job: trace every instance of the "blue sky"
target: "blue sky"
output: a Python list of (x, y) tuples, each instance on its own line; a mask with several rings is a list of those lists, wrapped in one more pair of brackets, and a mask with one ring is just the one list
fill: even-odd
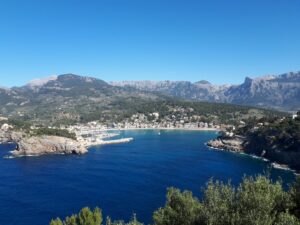
[(241, 83), (246, 75), (253, 77), (269, 74), (278, 74), (290, 71), (300, 71), (300, 0), (218, 0), (179, 0), (57, 0), (1, 0), (0, 5), (0, 86), (6, 86), (21, 85), (32, 79), (66, 73), (72, 73), (96, 77), (106, 80), (185, 80), (196, 81), (204, 79), (217, 84), (228, 83)]

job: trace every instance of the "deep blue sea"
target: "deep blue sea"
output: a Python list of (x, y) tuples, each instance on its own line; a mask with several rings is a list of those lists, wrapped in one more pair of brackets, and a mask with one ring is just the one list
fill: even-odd
[(122, 131), (120, 137), (133, 137), (134, 141), (128, 143), (91, 148), (88, 154), (80, 156), (76, 155), (56, 155), (36, 157), (26, 157), (10, 159), (3, 158), (13, 146), (9, 145), (0, 145), (0, 225), (47, 225), (51, 218), (62, 217), (78, 212), (82, 207), (88, 206), (93, 207), (98, 206), (102, 208), (104, 215), (109, 215), (114, 219), (129, 219), (133, 213), (137, 214), (138, 219), (146, 223), (151, 222), (152, 211), (165, 204), (165, 196), (167, 187), (173, 186), (182, 189), (192, 190), (196, 196), (201, 197), (201, 189), (211, 177), (225, 181), (231, 179), (233, 184), (239, 183), (244, 175), (252, 175), (268, 171), (273, 179), (281, 177), (285, 185), (293, 181), (294, 176), (291, 172), (275, 169), (270, 169), (269, 163), (243, 155), (208, 149), (204, 143), (218, 134), (214, 132), (184, 131), (160, 131), (148, 130), (146, 131)]

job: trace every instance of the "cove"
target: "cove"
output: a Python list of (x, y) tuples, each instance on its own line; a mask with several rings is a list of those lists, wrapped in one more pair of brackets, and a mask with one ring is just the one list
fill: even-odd
[(210, 149), (204, 144), (209, 140), (217, 136), (216, 132), (196, 131), (140, 130), (132, 131), (122, 131), (118, 137), (133, 137), (134, 141), (127, 143), (94, 147), (90, 149), (88, 154), (64, 156), (60, 155), (52, 155), (36, 157), (26, 157), (10, 159), (3, 158), (13, 146), (9, 145), (0, 145), (0, 224), (13, 225), (47, 225), (52, 218), (63, 217), (79, 211), (84, 206), (94, 207), (98, 206), (103, 209), (104, 216), (109, 215), (114, 219), (123, 219), (128, 220), (135, 212), (140, 222), (151, 223), (152, 212), (165, 203), (166, 188), (171, 186), (191, 190), (196, 196), (201, 197), (201, 189), (211, 177), (224, 181), (230, 179), (233, 184), (238, 184), (245, 175), (253, 175), (266, 172), (270, 173), (270, 177), (275, 180), (281, 178), (285, 187), (295, 179), (292, 172), (271, 168), (266, 162), (243, 155)]

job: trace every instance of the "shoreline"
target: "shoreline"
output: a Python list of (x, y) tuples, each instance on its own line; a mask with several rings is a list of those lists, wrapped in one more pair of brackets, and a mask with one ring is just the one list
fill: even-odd
[(292, 172), (295, 176), (300, 176), (300, 171), (295, 170), (291, 168), (287, 165), (283, 164), (280, 164), (276, 162), (273, 162), (268, 159), (264, 157), (251, 154), (246, 153), (244, 152), (232, 151), (220, 148), (212, 147), (206, 144), (206, 146), (211, 149), (214, 150), (229, 152), (236, 154), (244, 155), (251, 158), (263, 161), (269, 164), (272, 168), (277, 169), (288, 171)]
[(115, 128), (105, 129), (102, 131), (118, 131), (135, 130), (174, 130), (191, 131), (218, 131), (218, 132), (222, 129), (214, 128), (167, 128), (163, 127), (161, 128)]

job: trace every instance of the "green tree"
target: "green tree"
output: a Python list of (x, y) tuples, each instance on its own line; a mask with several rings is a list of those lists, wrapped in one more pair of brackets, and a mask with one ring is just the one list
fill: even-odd
[(78, 225), (101, 225), (102, 223), (102, 213), (100, 209), (99, 208), (95, 208), (94, 211), (91, 211), (88, 207), (84, 207), (79, 213), (77, 221), (78, 221)]
[(65, 225), (77, 225), (77, 219), (78, 221), (77, 216), (78, 215), (73, 215), (69, 217), (66, 217), (64, 224), (65, 222)]
[[(177, 189), (171, 188), (168, 192), (166, 205), (162, 208), (158, 209), (153, 215), (154, 224), (157, 225), (243, 225), (273, 225), (298, 224), (299, 220), (289, 212), (295, 204), (293, 201), (292, 194), (283, 190), (281, 182), (277, 182), (273, 183), (268, 177), (261, 176), (254, 177), (245, 177), (240, 185), (235, 189), (230, 183), (226, 184), (218, 181), (210, 181), (207, 185), (203, 192), (203, 199), (200, 201), (192, 196), (192, 192), (181, 192)], [(299, 189), (294, 187), (291, 191), (297, 198)]]
[(289, 191), (292, 199), (292, 201), (294, 204), (291, 211), (296, 217), (300, 218), (300, 177), (297, 177), (296, 181), (291, 187)]
[(249, 177), (250, 178), (245, 178), (237, 190), (236, 195), (236, 206), (237, 224), (258, 225), (272, 225), (281, 211), (289, 205), (289, 197), (287, 193), (283, 191), (282, 186), (280, 182), (272, 183), (268, 177), (260, 176), (255, 178)]
[[(167, 194), (167, 200), (165, 206), (159, 209), (153, 213), (153, 219), (154, 225), (300, 225), (299, 219), (300, 193), (300, 177), (288, 192), (284, 190), (281, 182), (272, 182), (267, 176), (259, 176), (255, 177), (245, 177), (241, 183), (237, 188), (233, 187), (230, 183), (224, 183), (217, 181), (210, 180), (203, 191), (201, 200), (197, 199), (190, 191), (183, 191), (173, 188), (169, 188)], [(102, 225), (102, 215), (101, 211), (98, 207), (93, 211), (86, 207), (81, 210), (78, 215), (74, 215), (66, 218), (64, 222), (58, 218), (50, 222), (50, 225)], [(127, 224), (123, 221), (112, 221), (108, 216), (106, 220), (106, 225), (144, 225), (139, 222), (134, 214), (132, 219)]]
[(300, 225), (300, 223), (298, 219), (294, 216), (288, 213), (280, 213), (278, 217), (276, 223), (275, 221), (275, 225)]
[(233, 211), (235, 207), (235, 191), (229, 182), (227, 185), (218, 181), (214, 182), (211, 180), (204, 191), (204, 201), (203, 199), (204, 208), (205, 214), (204, 212), (205, 217), (200, 220), (205, 221), (205, 224), (214, 225), (227, 225), (232, 224), (235, 218), (233, 217), (235, 216)]
[(112, 222), (110, 217), (107, 217), (106, 221), (106, 225), (144, 225), (138, 221), (136, 215), (134, 214), (130, 222), (128, 223), (123, 222), (125, 221), (116, 221)]
[(62, 220), (60, 218), (56, 218), (58, 219), (51, 220), (50, 225), (64, 225)]
[(92, 212), (90, 209), (91, 208), (86, 207), (82, 209), (81, 209), (78, 215), (73, 215), (69, 217), (65, 217), (67, 218), (63, 221), (62, 220), (58, 218), (50, 222), (50, 225), (102, 225), (102, 213), (100, 209), (96, 207)]
[(188, 191), (180, 192), (180, 190), (173, 188), (169, 188), (167, 195), (167, 201), (165, 207), (157, 210), (153, 215), (153, 220), (155, 225), (191, 225), (196, 223), (201, 215), (203, 210), (203, 207), (198, 200), (198, 199), (193, 196), (191, 192)]

